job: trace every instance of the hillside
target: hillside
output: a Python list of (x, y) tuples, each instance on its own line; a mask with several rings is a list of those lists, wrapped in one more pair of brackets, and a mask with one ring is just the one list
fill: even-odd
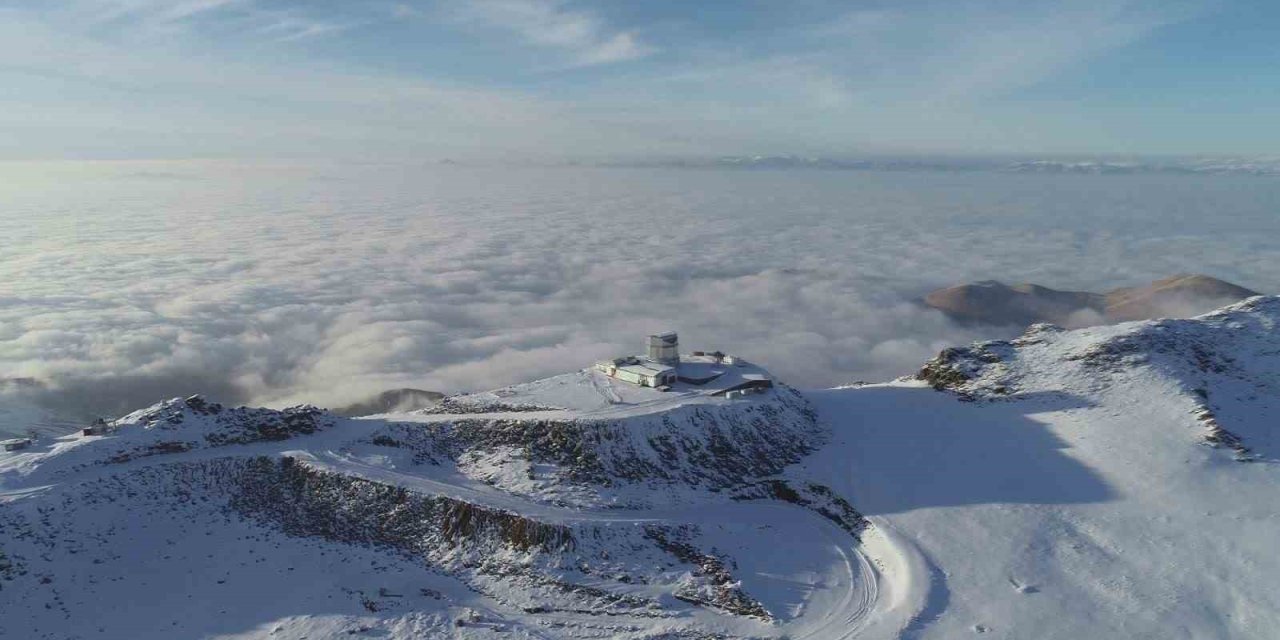
[(1267, 638), (1280, 620), (1279, 561), (1271, 550), (1280, 526), (1280, 444), (1275, 427), (1280, 390), (1280, 298), (1261, 296), (1191, 320), (1164, 320), (1072, 331), (1039, 325), (1020, 338), (945, 351), (921, 371), (921, 381), (824, 392), (815, 401), (827, 413), (858, 410), (851, 460), (857, 482), (852, 501), (870, 516), (912, 536), (934, 569), (921, 637), (955, 637), (980, 626), (1002, 637), (1067, 638), (1094, 637), (1211, 638)]
[[(778, 474), (822, 446), (829, 435), (804, 397), (784, 385), (750, 397), (729, 399), (683, 383), (668, 393), (622, 385), (591, 370), (486, 393), (452, 398), (425, 411), (351, 419), (311, 407), (276, 410), (225, 407), (197, 396), (164, 402), (113, 421), (102, 434), (40, 440), (30, 449), (0, 456), (0, 635), (29, 638), (326, 637), (343, 634), (412, 638), (449, 633), (471, 637), (613, 637), (769, 635), (781, 627), (804, 630), (835, 612), (858, 612), (874, 600), (857, 544), (866, 522), (827, 486), (788, 480)], [(781, 558), (769, 553), (779, 535), (810, 550)], [(814, 606), (818, 621), (801, 613)]]
[(996, 281), (986, 281), (936, 290), (925, 296), (924, 303), (962, 322), (1001, 326), (1022, 326), (1044, 322), (1073, 328), (1164, 317), (1190, 317), (1259, 294), (1231, 283), (1204, 275), (1182, 274), (1156, 281), (1148, 285), (1119, 288), (1103, 293), (1058, 290), (1030, 283), (1009, 285)]
[(176, 637), (830, 638), (1081, 637), (1223, 638), (1266, 637), (1280, 622), (1280, 562), (1273, 549), (1280, 520), (1280, 439), (1274, 428), (1280, 395), (1280, 297), (1257, 297), (1195, 319), (1148, 321), (1070, 331), (1039, 324), (1019, 338), (945, 350), (912, 379), (802, 393), (780, 384), (765, 394), (731, 400), (683, 383), (669, 393), (632, 387), (587, 370), (487, 392), (450, 397), (424, 410), (351, 419), (306, 406), (283, 411), (224, 407), (199, 397), (167, 401), (121, 418), (103, 435), (40, 440), (30, 449), (0, 457), (0, 635), (25, 638)]

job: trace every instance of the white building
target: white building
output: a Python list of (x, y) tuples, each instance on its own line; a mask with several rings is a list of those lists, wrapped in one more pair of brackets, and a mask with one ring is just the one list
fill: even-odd
[(0, 441), (0, 447), (2, 447), (4, 451), (16, 451), (28, 448), (32, 443), (31, 439), (23, 438), (18, 438), (16, 439), (12, 439)]
[(661, 363), (634, 357), (623, 357), (597, 363), (594, 367), (600, 372), (623, 381), (645, 387), (655, 388), (674, 385), (677, 380), (677, 370), (673, 367), (665, 365)]
[[(626, 356), (598, 362), (593, 366), (596, 371), (611, 378), (639, 386), (665, 391), (675, 388), (687, 393), (734, 398), (768, 392), (774, 385), (767, 371), (739, 357), (718, 351), (694, 351), (682, 356), (679, 352), (678, 336), (674, 331), (648, 335), (646, 355)], [(616, 396), (612, 401), (621, 402)]]

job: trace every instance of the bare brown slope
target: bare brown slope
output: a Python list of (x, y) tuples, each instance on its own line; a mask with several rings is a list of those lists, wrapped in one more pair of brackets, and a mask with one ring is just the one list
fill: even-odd
[(1077, 324), (1071, 318), (1084, 310), (1085, 315), (1100, 316), (1105, 306), (1105, 297), (1094, 293), (1056, 290), (1033, 284), (1007, 285), (994, 280), (936, 290), (925, 297), (926, 304), (962, 321), (996, 325), (1026, 325), (1038, 322), (1049, 322), (1066, 326)]
[(1106, 293), (1106, 318), (1112, 322), (1119, 322), (1164, 317), (1181, 317), (1198, 315), (1260, 293), (1222, 280), (1199, 274), (1180, 274), (1142, 287), (1122, 288)]
[(1092, 325), (1162, 317), (1186, 317), (1200, 314), (1258, 294), (1243, 287), (1204, 275), (1184, 274), (1156, 281), (1150, 285), (1117, 289), (1103, 294), (1089, 292), (1057, 290), (1033, 284), (1007, 285), (993, 280), (950, 287), (934, 291), (925, 297), (925, 303), (960, 321), (996, 325), (1026, 325), (1039, 322), (1047, 322), (1072, 328)]

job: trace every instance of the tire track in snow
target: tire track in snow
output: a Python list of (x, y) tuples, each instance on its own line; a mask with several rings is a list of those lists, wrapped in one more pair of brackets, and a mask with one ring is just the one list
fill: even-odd
[[(875, 600), (853, 629), (843, 633), (816, 637), (849, 638), (860, 636), (875, 638), (906, 637), (908, 633), (917, 634), (945, 611), (950, 599), (944, 573), (932, 563), (913, 541), (899, 531), (884, 517), (870, 516), (871, 527), (866, 530), (857, 552), (867, 564), (867, 573), (876, 583)], [(824, 394), (805, 394), (814, 401), (825, 421), (832, 429), (832, 441), (805, 462), (806, 476), (816, 477), (857, 506), (856, 478), (847, 461), (855, 458), (847, 452), (857, 446), (856, 435), (848, 421), (832, 418), (858, 414), (848, 406), (824, 406)]]
[(490, 488), (458, 485), (417, 475), (410, 475), (365, 463), (340, 453), (329, 451), (319, 455), (303, 451), (289, 451), (282, 454), (303, 459), (309, 464), (336, 472), (474, 503), (490, 508), (505, 510), (543, 521), (561, 523), (578, 522), (644, 523), (659, 522), (694, 523), (711, 521), (749, 523), (767, 521), (762, 512), (783, 511), (792, 517), (797, 510), (808, 514), (820, 535), (841, 559), (840, 579), (831, 588), (841, 592), (838, 600), (822, 609), (806, 608), (801, 617), (780, 626), (785, 629), (794, 629), (790, 638), (838, 639), (855, 637), (869, 622), (880, 601), (880, 575), (873, 562), (848, 533), (816, 515), (792, 505), (764, 503), (734, 503), (688, 506), (675, 509), (617, 510), (576, 509), (537, 503)]

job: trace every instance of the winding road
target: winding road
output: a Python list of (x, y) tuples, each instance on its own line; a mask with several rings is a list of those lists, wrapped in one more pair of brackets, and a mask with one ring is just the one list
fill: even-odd
[[(733, 635), (774, 635), (821, 640), (852, 638), (888, 638), (914, 636), (946, 597), (941, 574), (911, 541), (882, 518), (872, 518), (873, 527), (865, 532), (861, 543), (833, 523), (808, 509), (777, 501), (732, 502), (727, 500), (647, 509), (587, 509), (550, 504), (500, 490), (443, 467), (414, 466), (409, 474), (377, 456), (362, 456), (347, 448), (360, 421), (351, 421), (326, 432), (282, 442), (222, 447), (144, 458), (119, 465), (88, 467), (26, 477), (27, 482), (10, 483), (0, 500), (20, 500), (64, 482), (84, 482), (139, 467), (228, 456), (261, 455), (289, 456), (313, 467), (515, 513), (543, 522), (569, 524), (602, 523), (613, 525), (656, 523), (697, 525), (739, 564), (734, 576), (743, 580), (743, 589), (766, 605), (778, 620), (774, 625), (698, 609), (680, 624)], [(831, 442), (797, 468), (798, 479), (819, 482), (857, 503), (853, 473), (846, 463), (853, 438), (846, 429), (836, 428)], [(642, 407), (610, 407), (596, 413), (635, 412)], [(455, 416), (421, 416), (422, 421), (459, 419)], [(523, 619), (523, 614), (508, 611), (507, 620)], [(595, 619), (584, 613), (577, 622), (589, 624)], [(524, 621), (533, 629), (537, 626), (532, 618)]]

